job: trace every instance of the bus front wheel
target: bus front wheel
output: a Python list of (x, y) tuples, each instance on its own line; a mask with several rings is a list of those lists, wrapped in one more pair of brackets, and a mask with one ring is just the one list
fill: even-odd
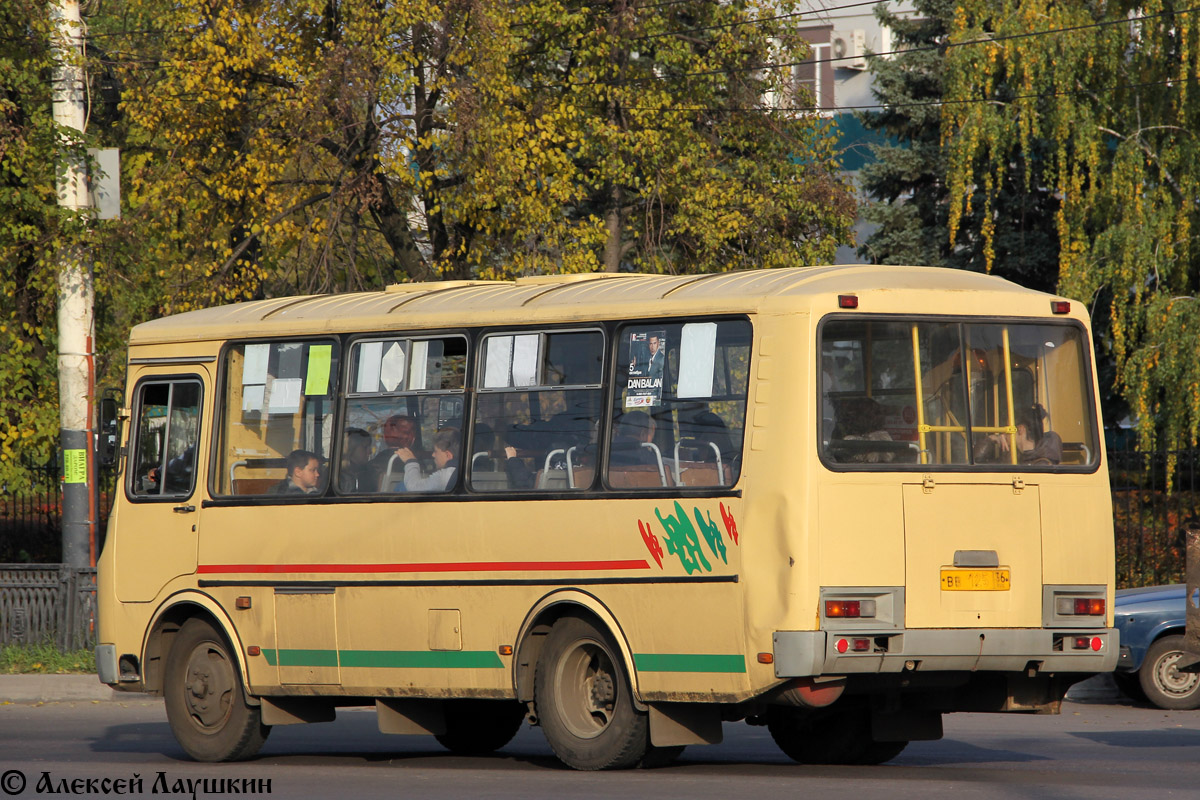
[(544, 644), (535, 675), (535, 699), (536, 715), (550, 746), (561, 761), (575, 769), (588, 770), (629, 768), (639, 764), (649, 747), (648, 719), (646, 713), (637, 710), (632, 701), (630, 685), (619, 651), (608, 635), (589, 622), (575, 617), (564, 617), (553, 626)]
[(169, 723), (175, 738), (187, 753), (196, 760), (210, 762), (242, 760), (253, 756), (265, 741), (270, 729), (262, 724), (260, 708), (246, 705), (238, 664), (223, 634), (207, 621), (195, 617), (185, 623), (175, 637), (168, 654), (164, 679), (164, 700)]

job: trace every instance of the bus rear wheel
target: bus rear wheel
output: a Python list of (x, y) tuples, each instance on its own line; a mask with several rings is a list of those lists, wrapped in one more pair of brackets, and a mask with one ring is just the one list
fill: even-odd
[(791, 709), (777, 708), (768, 720), (768, 729), (780, 749), (793, 760), (803, 764), (842, 765), (878, 765), (894, 758), (907, 747), (908, 741), (879, 742), (872, 739), (870, 716), (866, 710), (846, 710), (817, 715), (811, 715)]
[(185, 623), (175, 637), (168, 654), (164, 679), (164, 701), (170, 726), (177, 741), (193, 759), (209, 762), (244, 760), (254, 755), (266, 740), (271, 728), (262, 724), (260, 708), (247, 706), (238, 664), (223, 634), (207, 621), (193, 617)]
[(487, 755), (509, 743), (519, 730), (525, 716), (525, 707), (519, 702), (487, 700), (460, 700), (447, 703), (445, 713), (446, 733), (435, 735), (436, 740), (453, 753), (464, 755)]
[(632, 701), (630, 684), (617, 648), (608, 635), (589, 622), (575, 617), (566, 617), (557, 622), (548, 634), (538, 661), (535, 678), (535, 701), (536, 715), (550, 746), (561, 761), (575, 769), (592, 770), (629, 768), (638, 765), (649, 749), (649, 731), (647, 714), (636, 709)]

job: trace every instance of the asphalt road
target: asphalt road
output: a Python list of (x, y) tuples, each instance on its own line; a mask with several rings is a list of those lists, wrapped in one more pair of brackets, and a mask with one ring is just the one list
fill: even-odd
[[(943, 741), (914, 743), (892, 763), (877, 767), (810, 767), (795, 765), (779, 752), (765, 729), (727, 723), (723, 745), (689, 748), (677, 763), (663, 768), (613, 773), (580, 773), (565, 769), (554, 759), (537, 729), (524, 728), (514, 741), (492, 758), (450, 756), (432, 738), (389, 736), (377, 732), (374, 711), (343, 710), (335, 723), (277, 727), (257, 760), (233, 765), (209, 765), (187, 761), (171, 736), (160, 700), (0, 705), (0, 800), (21, 784), (11, 771), (20, 772), (26, 788), (15, 796), (34, 798), (46, 772), (57, 795), (107, 796), (98, 780), (141, 778), (141, 795), (165, 794), (189, 796), (188, 780), (256, 779), (270, 780), (270, 795), (280, 798), (448, 798), (471, 797), (520, 798), (798, 798), (881, 797), (888, 798), (1088, 798), (1200, 797), (1200, 712), (1168, 712), (1126, 704), (1066, 703), (1060, 717), (962, 714), (947, 716)], [(202, 789), (196, 796), (220, 796)]]

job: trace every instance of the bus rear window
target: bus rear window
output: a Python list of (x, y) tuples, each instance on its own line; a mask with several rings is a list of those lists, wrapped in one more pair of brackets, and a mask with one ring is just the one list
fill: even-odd
[(985, 469), (1054, 469), (1064, 466), (1089, 467), (1095, 463), (1094, 413), (1082, 328), (1061, 324), (889, 320), (837, 317), (825, 323), (821, 333), (820, 436), (823, 460), (840, 468), (914, 469), (930, 465)]

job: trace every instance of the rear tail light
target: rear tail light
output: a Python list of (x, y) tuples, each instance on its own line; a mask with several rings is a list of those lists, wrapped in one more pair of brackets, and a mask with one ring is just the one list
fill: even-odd
[(1056, 611), (1059, 616), (1104, 616), (1106, 612), (1106, 602), (1105, 598), (1087, 597), (1057, 597), (1056, 602)]
[(876, 601), (872, 599), (865, 600), (825, 600), (825, 618), (873, 618), (876, 614)]
[(1075, 636), (1071, 638), (1071, 648), (1077, 650), (1087, 650), (1097, 651), (1103, 650), (1104, 642), (1101, 637)]

